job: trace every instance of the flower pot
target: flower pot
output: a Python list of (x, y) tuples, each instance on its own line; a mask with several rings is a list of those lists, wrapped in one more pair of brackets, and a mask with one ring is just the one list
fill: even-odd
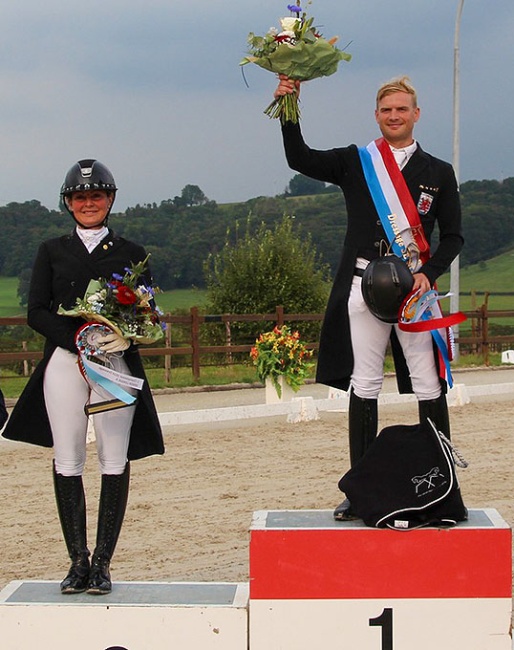
[(270, 404), (279, 403), (285, 401), (290, 401), (295, 395), (295, 391), (286, 383), (284, 376), (278, 377), (278, 382), (281, 388), (281, 397), (278, 396), (277, 391), (271, 379), (266, 377), (265, 384), (265, 398), (266, 404)]

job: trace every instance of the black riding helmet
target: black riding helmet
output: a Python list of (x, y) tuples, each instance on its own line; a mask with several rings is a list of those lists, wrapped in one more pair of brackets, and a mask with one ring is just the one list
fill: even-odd
[(398, 323), (398, 314), (405, 297), (411, 292), (414, 281), (413, 276), (406, 263), (396, 255), (388, 255), (371, 261), (364, 272), (362, 280), (362, 292), (364, 300), (374, 316), (387, 323)]
[[(66, 175), (60, 192), (63, 199), (64, 205), (73, 218), (73, 213), (69, 210), (66, 199), (74, 192), (92, 190), (102, 190), (111, 193), (114, 197), (117, 190), (116, 184), (113, 176), (109, 169), (103, 164), (97, 160), (93, 159), (85, 159), (77, 162), (70, 168)], [(103, 223), (106, 224), (110, 209)]]

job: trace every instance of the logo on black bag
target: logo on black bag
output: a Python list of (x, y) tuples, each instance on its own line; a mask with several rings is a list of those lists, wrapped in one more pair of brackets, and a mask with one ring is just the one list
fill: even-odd
[(433, 491), (433, 490), (446, 484), (447, 480), (439, 467), (433, 467), (430, 471), (425, 474), (412, 477), (411, 480), (415, 487), (415, 492), (418, 497), (423, 496)]

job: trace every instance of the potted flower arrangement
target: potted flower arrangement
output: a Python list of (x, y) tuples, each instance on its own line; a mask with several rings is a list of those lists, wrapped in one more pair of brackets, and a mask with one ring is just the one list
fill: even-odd
[(261, 334), (252, 348), (250, 354), (252, 360), (257, 369), (258, 378), (262, 381), (270, 380), (279, 398), (282, 397), (281, 378), (296, 393), (303, 383), (310, 369), (314, 364), (309, 361), (312, 356), (312, 350), (308, 350), (301, 340), (298, 331), (293, 331), (285, 325), (280, 328), (276, 327), (271, 331)]

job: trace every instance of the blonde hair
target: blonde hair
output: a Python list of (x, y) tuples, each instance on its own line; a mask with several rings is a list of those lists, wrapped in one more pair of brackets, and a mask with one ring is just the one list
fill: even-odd
[(387, 95), (398, 92), (405, 92), (412, 96), (414, 108), (417, 108), (417, 94), (415, 89), (412, 85), (408, 76), (395, 77), (389, 81), (382, 84), (377, 91), (376, 102), (377, 108), (380, 101)]

